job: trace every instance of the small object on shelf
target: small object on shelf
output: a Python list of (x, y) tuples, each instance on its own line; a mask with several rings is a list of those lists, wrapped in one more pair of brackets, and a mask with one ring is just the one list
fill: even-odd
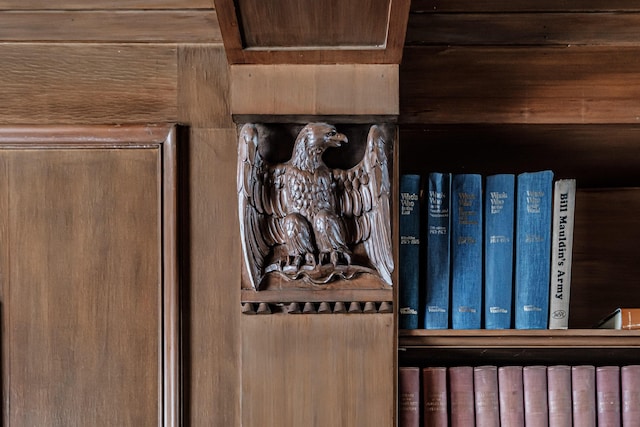
[(400, 177), (400, 205), (399, 228), (400, 237), (399, 256), (399, 287), (398, 291), (399, 315), (399, 329), (418, 329), (418, 324), (420, 269), (420, 229), (421, 179), (420, 175), (410, 174), (405, 174)]
[(525, 425), (528, 427), (547, 427), (549, 418), (548, 405), (548, 394), (547, 371), (547, 366), (539, 365), (525, 366), (523, 369), (524, 406), (525, 416)]
[(488, 176), (486, 180), (485, 225), (485, 236), (484, 243), (485, 257), (484, 316), (486, 329), (511, 329), (513, 282), (514, 226), (515, 210), (515, 176), (511, 174), (497, 174)]
[(494, 427), (500, 425), (499, 398), (497, 367), (490, 365), (478, 366), (473, 368), (473, 386), (474, 394), (476, 427)]
[(549, 170), (519, 174), (517, 178), (516, 224), (515, 229), (516, 240), (515, 253), (515, 328), (520, 329), (544, 329), (548, 328), (549, 308), (551, 237), (551, 224), (553, 177), (553, 172)]
[(554, 185), (554, 196), (552, 227), (552, 235), (550, 285), (549, 329), (568, 329), (572, 260), (575, 208), (576, 186), (576, 179), (558, 179)]
[(447, 373), (445, 367), (426, 367), (422, 369), (423, 411), (423, 425), (433, 427), (447, 427), (447, 410), (448, 406), (447, 391)]
[(466, 427), (474, 425), (474, 387), (473, 368), (470, 366), (456, 366), (448, 368), (449, 380), (449, 385), (450, 415), (451, 427)]
[(595, 367), (591, 365), (581, 365), (577, 366), (572, 366), (572, 395), (573, 421), (575, 426), (586, 427), (596, 427), (596, 398)]
[(451, 186), (451, 204), (452, 208), (451, 219), (451, 261), (452, 265), (451, 276), (451, 307), (452, 325), (453, 329), (477, 329), (481, 328), (482, 272), (483, 207), (482, 178), (480, 174), (454, 174)]
[(547, 387), (548, 399), (549, 427), (568, 427), (572, 426), (572, 404), (571, 381), (571, 366), (565, 365), (552, 365), (547, 367)]
[(420, 368), (416, 367), (398, 367), (398, 427), (420, 427)]
[(425, 329), (445, 329), (449, 328), (450, 282), (451, 206), (451, 174), (433, 172), (428, 175), (428, 191), (425, 197), (426, 211), (426, 257), (425, 292), (423, 308), (424, 325)]
[(498, 388), (500, 416), (500, 426), (509, 427), (523, 427), (525, 420), (524, 416), (523, 377), (523, 366), (500, 366), (498, 369)]
[(640, 330), (640, 308), (618, 308), (612, 312), (597, 323), (596, 328), (605, 329)]
[(597, 410), (597, 423), (600, 426), (615, 427), (620, 427), (621, 423), (620, 398), (620, 366), (598, 366), (596, 369), (596, 388)]

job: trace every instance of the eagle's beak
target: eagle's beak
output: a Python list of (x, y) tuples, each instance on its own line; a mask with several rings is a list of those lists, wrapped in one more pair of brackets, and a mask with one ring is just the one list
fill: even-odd
[(348, 143), (348, 139), (344, 134), (340, 133), (336, 133), (336, 134), (329, 138), (329, 145), (332, 147), (340, 147), (344, 142), (344, 144)]

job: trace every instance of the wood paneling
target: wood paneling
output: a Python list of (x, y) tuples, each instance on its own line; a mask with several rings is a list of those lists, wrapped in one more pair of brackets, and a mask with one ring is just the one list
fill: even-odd
[(575, 2), (548, 0), (533, 1), (529, 0), (490, 0), (479, 2), (467, 0), (413, 0), (411, 4), (411, 11), (415, 13), (464, 12), (537, 12), (588, 12), (607, 11), (611, 12), (622, 11), (640, 11), (640, 5), (626, 0), (582, 0)]
[(400, 81), (401, 124), (426, 123), (637, 123), (640, 115), (640, 48), (632, 47), (571, 46), (567, 47), (490, 47), (406, 48), (404, 64), (400, 67)]
[(234, 128), (229, 103), (229, 91), (230, 81), (227, 62), (223, 46), (180, 46), (178, 52), (178, 65), (179, 69), (178, 84), (178, 121), (197, 128)]
[(398, 65), (380, 65), (353, 64), (345, 65), (231, 65), (231, 111), (235, 115), (393, 115), (398, 113)]
[(241, 257), (235, 186), (236, 130), (193, 129), (189, 132), (188, 151), (182, 152), (181, 171), (182, 184), (181, 189), (181, 251), (184, 307), (183, 318), (186, 329), (184, 335), (185, 369), (185, 426), (240, 426), (242, 396), (240, 392), (241, 376), (240, 342), (242, 331), (240, 327), (240, 273)]
[(281, 0), (277, 2), (258, 2), (246, 0), (236, 0), (236, 12), (239, 16), (241, 35), (245, 48), (258, 47), (314, 47), (383, 46), (386, 40), (390, 5), (392, 0), (372, 2), (365, 0), (352, 0), (348, 2), (333, 2), (321, 1), (307, 2), (299, 0)]
[(70, 41), (97, 42), (118, 42), (137, 43), (141, 42), (192, 43), (222, 43), (216, 15), (214, 10), (181, 10), (177, 11), (16, 11), (0, 12), (0, 41), (20, 42), (42, 41), (51, 42)]
[(607, 11), (598, 13), (451, 13), (412, 14), (410, 18), (407, 31), (406, 44), (410, 46), (423, 45), (517, 45), (523, 46), (538, 45), (599, 45), (636, 46), (640, 45), (640, 13), (611, 13)]
[(176, 47), (171, 45), (93, 44), (0, 44), (0, 55), (3, 59), (0, 63), (0, 124), (36, 123), (51, 124), (84, 123), (128, 123), (175, 122), (177, 118), (177, 58)]
[(103, 9), (108, 10), (147, 9), (209, 9), (213, 8), (213, 0), (120, 0), (116, 1), (112, 0), (67, 0), (52, 2), (45, 0), (30, 0), (25, 2), (24, 0), (0, 0), (0, 10), (98, 10)]
[(7, 232), (3, 244), (9, 246), (2, 297), (4, 304), (3, 354), (6, 397), (5, 422), (9, 425), (38, 425), (61, 426), (77, 425), (108, 426), (159, 425), (161, 418), (161, 328), (160, 321), (162, 292), (160, 188), (160, 155), (157, 149), (83, 149), (62, 148), (39, 151), (14, 149), (0, 151), (8, 170), (1, 189), (7, 210), (1, 216)]
[(393, 409), (395, 392), (393, 367), (395, 355), (393, 314), (274, 315), (242, 315), (242, 425), (247, 427), (276, 426), (355, 426), (386, 427), (394, 425)]

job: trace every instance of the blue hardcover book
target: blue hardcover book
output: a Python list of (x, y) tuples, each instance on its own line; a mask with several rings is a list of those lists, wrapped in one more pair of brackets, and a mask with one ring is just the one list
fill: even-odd
[(481, 325), (482, 281), (482, 226), (483, 222), (482, 181), (481, 175), (475, 174), (457, 174), (452, 177), (451, 194), (452, 203), (451, 226), (452, 239), (451, 244), (451, 258), (452, 268), (451, 273), (452, 325), (454, 329), (479, 329)]
[(515, 176), (511, 174), (498, 174), (486, 177), (485, 190), (485, 209), (484, 216), (485, 224), (484, 247), (485, 266), (484, 289), (484, 315), (486, 329), (511, 329), (513, 282), (513, 261), (515, 197)]
[(420, 228), (420, 175), (406, 174), (400, 177), (400, 214), (399, 225), (400, 237), (399, 260), (399, 329), (418, 329), (419, 287)]
[(445, 329), (449, 328), (450, 278), (450, 246), (451, 176), (450, 173), (429, 173), (428, 180), (428, 191), (425, 198), (427, 211), (426, 254), (426, 277), (424, 315), (424, 329)]
[(548, 320), (550, 275), (552, 201), (553, 171), (546, 171), (518, 174), (517, 184), (515, 268), (515, 328), (520, 329), (546, 329)]

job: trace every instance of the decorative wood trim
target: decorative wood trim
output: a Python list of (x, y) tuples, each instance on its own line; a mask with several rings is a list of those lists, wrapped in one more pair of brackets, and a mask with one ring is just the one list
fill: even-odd
[(366, 47), (350, 48), (346, 47), (330, 48), (323, 47), (302, 49), (294, 47), (280, 50), (268, 49), (244, 49), (236, 8), (233, 0), (214, 0), (219, 19), (220, 27), (229, 63), (234, 64), (339, 64), (343, 63), (370, 64), (399, 64), (401, 60), (410, 5), (410, 0), (392, 0), (389, 13), (386, 44), (383, 48)]
[(231, 80), (231, 110), (234, 115), (241, 115), (245, 118), (250, 117), (270, 115), (310, 116), (393, 116), (399, 114), (399, 67), (395, 65), (377, 65), (338, 64), (334, 65), (236, 65), (230, 66)]
[(318, 302), (310, 301), (292, 301), (294, 302), (278, 303), (258, 302), (254, 303), (250, 302), (244, 302), (241, 306), (242, 314), (249, 315), (282, 314), (364, 314), (393, 313), (393, 306), (391, 301), (373, 302), (375, 301), (342, 301), (332, 302), (322, 301)]
[[(268, 291), (258, 291), (243, 289), (241, 292), (241, 302), (258, 303), (264, 302), (269, 303), (274, 303), (298, 301), (319, 303), (328, 300), (327, 290), (314, 290), (302, 289), (298, 290), (292, 289), (288, 290)], [(370, 301), (375, 302), (392, 301), (392, 297), (393, 293), (392, 289), (345, 289), (341, 290), (330, 290), (331, 302), (336, 301), (346, 302), (355, 301)]]

